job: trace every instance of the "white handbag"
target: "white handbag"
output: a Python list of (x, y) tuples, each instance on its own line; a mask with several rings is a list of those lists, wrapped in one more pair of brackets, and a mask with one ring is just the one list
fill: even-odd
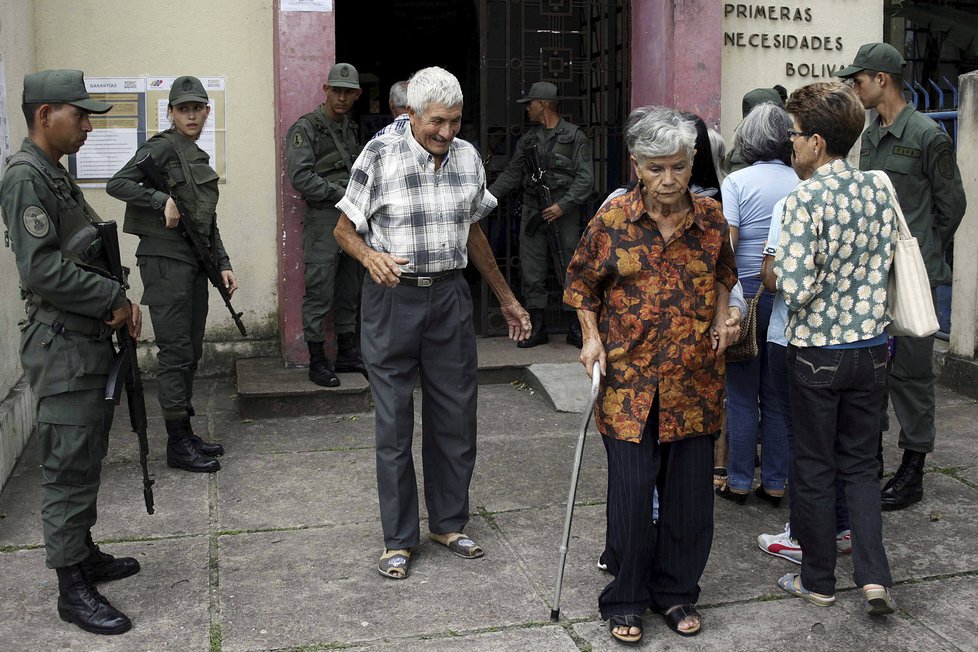
[(894, 245), (892, 265), (889, 271), (887, 293), (887, 308), (892, 320), (887, 330), (890, 336), (928, 337), (940, 329), (933, 301), (933, 295), (929, 279), (918, 242), (909, 229), (890, 179), (883, 171), (876, 172), (887, 187), (894, 198), (893, 207), (896, 213), (898, 232)]

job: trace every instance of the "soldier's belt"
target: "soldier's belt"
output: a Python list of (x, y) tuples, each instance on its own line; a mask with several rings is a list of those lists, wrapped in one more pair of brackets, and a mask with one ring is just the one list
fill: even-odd
[(456, 269), (444, 272), (429, 275), (409, 274), (403, 274), (399, 277), (401, 284), (416, 287), (428, 287), (455, 278), (458, 272)]
[(47, 325), (56, 333), (66, 331), (88, 335), (97, 336), (104, 334), (108, 328), (105, 324), (96, 319), (76, 314), (37, 308), (30, 317), (30, 321), (35, 321)]

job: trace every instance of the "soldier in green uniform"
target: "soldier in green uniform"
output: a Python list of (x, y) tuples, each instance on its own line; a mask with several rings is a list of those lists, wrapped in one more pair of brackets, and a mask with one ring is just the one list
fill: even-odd
[[(221, 444), (206, 441), (194, 433), (190, 419), (195, 413), (192, 401), (194, 378), (201, 357), (208, 306), (209, 281), (190, 247), (175, 230), (180, 217), (173, 196), (191, 213), (198, 232), (210, 248), (227, 289), (232, 295), (238, 286), (216, 222), (216, 207), (218, 199), (218, 173), (209, 166), (209, 155), (196, 145), (210, 112), (207, 93), (197, 77), (183, 76), (174, 81), (169, 93), (168, 114), (173, 126), (147, 140), (128, 163), (107, 183), (106, 190), (111, 196), (126, 202), (124, 231), (139, 236), (136, 257), (144, 287), (142, 303), (148, 306), (158, 349), (158, 397), (168, 436), (167, 462), (170, 467), (195, 472), (217, 472), (221, 467), (216, 457), (225, 453)], [(154, 189), (135, 164), (150, 154), (174, 196)]]
[(11, 157), (0, 186), (0, 208), (16, 259), (28, 317), (21, 324), (21, 361), (37, 402), (37, 426), (42, 472), (41, 511), (47, 566), (57, 571), (59, 589), (58, 610), (61, 618), (95, 634), (120, 634), (131, 629), (131, 621), (95, 590), (94, 583), (127, 577), (140, 571), (134, 558), (115, 558), (99, 550), (92, 537), (102, 461), (106, 454), (114, 406), (103, 398), (114, 351), (110, 339), (113, 329), (126, 327), (135, 339), (140, 331), (139, 307), (129, 303), (120, 284), (98, 273), (107, 270), (93, 223), (100, 220), (59, 160), (78, 151), (92, 129), (89, 113), (105, 114), (112, 105), (89, 98), (81, 70), (48, 70), (27, 75), (24, 80), (23, 109), (29, 132), (19, 151)]
[[(896, 49), (886, 43), (869, 43), (859, 49), (852, 65), (835, 73), (851, 82), (865, 109), (875, 108), (879, 115), (863, 133), (859, 166), (863, 170), (884, 170), (892, 181), (910, 230), (918, 240), (932, 287), (951, 282), (951, 271), (944, 257), (965, 211), (966, 200), (952, 140), (936, 123), (907, 104), (902, 93), (902, 57)], [(901, 465), (882, 491), (881, 498), (884, 511), (902, 509), (921, 500), (923, 493), (922, 477), (926, 454), (933, 450), (935, 439), (935, 377), (932, 364), (934, 336), (923, 338), (897, 337), (889, 377), (889, 397), (900, 426), (899, 445), (904, 451)]]
[[(521, 348), (530, 348), (549, 341), (544, 319), (547, 297), (545, 282), (550, 261), (544, 222), (557, 225), (564, 264), (569, 263), (580, 238), (583, 205), (593, 191), (593, 166), (590, 147), (584, 131), (560, 117), (557, 86), (548, 82), (537, 82), (532, 85), (528, 94), (516, 102), (526, 103), (529, 120), (538, 124), (529, 129), (518, 142), (512, 160), (488, 189), (498, 200), (521, 186), (523, 190), (520, 238), (520, 260), (523, 284), (524, 304), (532, 317), (532, 335), (516, 345)], [(549, 206), (542, 206), (538, 188), (531, 178), (533, 174), (527, 153), (535, 144), (544, 172), (543, 182), (551, 191), (553, 203)], [(578, 347), (583, 344), (579, 320), (571, 317), (566, 341)], [(562, 280), (566, 270), (555, 270)]]
[(348, 115), (361, 93), (358, 73), (352, 65), (338, 62), (331, 69), (324, 85), (325, 101), (315, 110), (299, 118), (288, 131), (286, 146), (288, 175), (294, 188), (301, 194), (307, 205), (303, 225), (303, 240), (305, 293), (302, 306), (303, 335), (309, 350), (309, 379), (318, 385), (330, 387), (338, 386), (340, 382), (326, 356), (322, 322), (327, 313), (333, 308), (337, 355), (335, 372), (364, 372), (356, 334), (356, 318), (361, 271), (360, 264), (341, 250), (332, 234), (341, 214), (334, 205), (343, 197), (353, 164), (361, 149), (357, 128)]

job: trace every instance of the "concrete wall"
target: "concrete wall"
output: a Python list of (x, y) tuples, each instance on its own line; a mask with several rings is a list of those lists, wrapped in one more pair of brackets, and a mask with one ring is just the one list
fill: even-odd
[(734, 129), (742, 118), (741, 102), (745, 93), (755, 88), (782, 85), (789, 91), (813, 82), (832, 80), (832, 72), (851, 63), (859, 47), (863, 43), (882, 40), (883, 22), (883, 0), (781, 0), (777, 3), (739, 2), (717, 2), (723, 14), (721, 109), (721, 131), (729, 144)]
[(959, 77), (959, 124), (958, 161), (968, 201), (968, 209), (955, 235), (952, 307), (952, 325), (950, 341), (950, 348), (952, 355), (973, 360), (978, 350), (978, 278), (978, 259), (975, 255), (975, 244), (978, 240), (978, 161), (971, 153), (978, 151), (978, 72), (973, 72)]
[[(20, 454), (33, 427), (33, 397), (23, 375), (19, 360), (19, 334), (17, 323), (23, 316), (23, 303), (19, 295), (15, 258), (10, 250), (0, 246), (0, 322), (0, 487), (4, 483)], [(0, 2), (0, 51), (3, 55), (10, 140), (11, 148), (15, 150), (26, 135), (26, 127), (20, 110), (23, 74), (35, 69), (34, 22), (33, 1), (23, 0), (18, 2)]]
[[(242, 340), (217, 293), (212, 291), (206, 338), (208, 345), (202, 367), (207, 372), (230, 372), (231, 357), (274, 353), (278, 348), (277, 250), (275, 189), (276, 185), (273, 41), (273, 0), (171, 0), (164, 4), (134, 3), (130, 0), (35, 0), (36, 68), (80, 67), (89, 77), (162, 76), (221, 76), (226, 79), (227, 183), (221, 185), (217, 219), (240, 286), (233, 299), (236, 310), (243, 312), (249, 338)], [(125, 204), (109, 197), (102, 189), (86, 189), (86, 197), (103, 218), (121, 221)], [(151, 374), (156, 363), (151, 346), (154, 331), (147, 317), (144, 327), (143, 365)], [(132, 261), (137, 240), (134, 236), (122, 235), (123, 259)], [(137, 272), (133, 274), (130, 298), (139, 299), (143, 289)], [(9, 83), (19, 86), (21, 78), (9, 79)]]

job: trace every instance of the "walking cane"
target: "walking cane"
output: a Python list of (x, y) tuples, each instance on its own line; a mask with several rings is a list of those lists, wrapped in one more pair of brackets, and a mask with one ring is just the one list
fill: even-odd
[(599, 362), (595, 362), (592, 369), (589, 403), (585, 412), (578, 439), (569, 491), (562, 542), (559, 549), (560, 555), (557, 572), (552, 609), (550, 617), (553, 622), (559, 621), (559, 603), (565, 565), (567, 554), (574, 507), (580, 470), (582, 461), (587, 428), (593, 411), (594, 403), (598, 394), (601, 379)]

